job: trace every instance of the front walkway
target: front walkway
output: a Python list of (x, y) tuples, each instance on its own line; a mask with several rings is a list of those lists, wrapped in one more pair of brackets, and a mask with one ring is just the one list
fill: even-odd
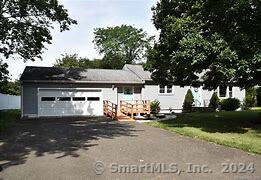
[[(26, 121), (22, 121), (15, 127), (10, 129), (0, 136), (0, 164), (3, 169), (0, 173), (0, 179), (90, 179), (153, 179), (249, 179), (261, 179), (261, 155), (250, 155), (245, 152), (178, 135), (159, 129), (142, 124), (131, 122), (124, 122), (110, 121), (110, 119), (101, 117), (103, 118), (42, 119)], [(178, 169), (183, 170), (180, 175), (173, 173), (147, 173), (143, 168), (143, 172), (129, 173), (124, 173), (125, 169), (119, 169), (115, 172), (116, 168), (124, 166), (134, 165), (145, 166), (158, 163), (167, 166), (160, 171), (162, 171), (171, 166), (173, 168), (176, 162)], [(237, 164), (242, 163), (247, 165), (253, 163), (256, 171), (253, 173), (222, 173), (223, 163), (229, 164), (233, 163)], [(188, 172), (188, 166), (193, 165), (200, 167), (208, 167), (209, 172)], [(100, 164), (96, 164), (97, 172), (102, 175), (96, 175), (94, 169), (96, 161), (100, 161)]]

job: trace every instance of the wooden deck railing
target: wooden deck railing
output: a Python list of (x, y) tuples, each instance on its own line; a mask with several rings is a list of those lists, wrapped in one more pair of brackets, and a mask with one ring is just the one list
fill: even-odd
[(120, 101), (120, 111), (125, 114), (128, 115), (130, 114), (132, 119), (134, 116), (135, 113), (136, 115), (140, 113), (143, 114), (149, 114), (150, 112), (150, 101), (148, 100), (134, 100), (132, 101)]
[(117, 111), (118, 107), (117, 107), (118, 105), (111, 102), (112, 101), (104, 100), (103, 103), (103, 107), (104, 115), (111, 117), (113, 119), (117, 119)]

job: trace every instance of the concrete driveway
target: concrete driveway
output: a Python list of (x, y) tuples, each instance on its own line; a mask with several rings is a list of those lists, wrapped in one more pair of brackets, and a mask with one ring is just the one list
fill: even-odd
[[(217, 179), (261, 179), (261, 155), (250, 155), (243, 151), (225, 147), (179, 135), (145, 125), (136, 123), (120, 123), (103, 118), (86, 118), (40, 119), (20, 121), (15, 127), (11, 128), (4, 133), (0, 135), (0, 163), (2, 170), (0, 173), (0, 179), (107, 179)], [(223, 170), (228, 173), (222, 173)]]

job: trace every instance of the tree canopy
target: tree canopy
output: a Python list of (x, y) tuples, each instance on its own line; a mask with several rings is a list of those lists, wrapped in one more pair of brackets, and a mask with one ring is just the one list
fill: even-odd
[(102, 63), (100, 59), (89, 60), (88, 58), (82, 58), (77, 56), (79, 55), (75, 54), (65, 54), (61, 57), (57, 59), (54, 65), (56, 67), (72, 67), (89, 68), (100, 68), (102, 67)]
[(6, 62), (5, 64), (0, 58), (0, 83), (4, 81), (7, 81), (9, 73), (8, 68), (7, 70), (8, 66)]
[(94, 31), (95, 36), (94, 41), (96, 47), (99, 53), (104, 55), (106, 60), (113, 60), (114, 57), (117, 57), (115, 62), (109, 61), (114, 64), (121, 59), (122, 63), (121, 64), (129, 63), (130, 64), (139, 62), (145, 56), (145, 52), (149, 45), (153, 37), (147, 37), (147, 33), (142, 30), (144, 29), (138, 29), (132, 26), (126, 25), (119, 26), (104, 28), (96, 28)]
[(12, 81), (8, 81), (0, 82), (0, 93), (12, 95), (19, 95), (21, 94), (20, 85), (20, 81), (17, 80), (13, 82)]
[(149, 52), (146, 68), (153, 72), (152, 76), (155, 81), (164, 84), (171, 83), (183, 86), (188, 85), (196, 85), (203, 84), (205, 88), (211, 89), (215, 89), (221, 84), (234, 84), (241, 87), (248, 87), (260, 84), (261, 70), (261, 6), (260, 0), (229, 1), (203, 0), (161, 0), (156, 6), (152, 8), (153, 14), (153, 22), (155, 26), (160, 32), (159, 40)]
[(7, 60), (11, 55), (15, 55), (21, 58), (25, 61), (30, 60), (34, 61), (37, 58), (41, 58), (42, 52), (45, 47), (45, 44), (51, 44), (52, 37), (50, 31), (51, 28), (53, 28), (54, 23), (59, 24), (60, 30), (61, 32), (69, 29), (69, 26), (78, 22), (70, 18), (67, 11), (64, 6), (58, 3), (58, 0), (0, 0), (0, 54), (4, 56)]
[(76, 54), (65, 54), (60, 57), (61, 58), (56, 59), (56, 61), (54, 64), (55, 67), (76, 67), (88, 69), (88, 68), (97, 69), (97, 68), (104, 69), (122, 69), (124, 65), (122, 62), (122, 61), (121, 57), (113, 56), (115, 55), (104, 56), (103, 59), (95, 59), (91, 60), (87, 58), (84, 58), (80, 57)]
[(0, 93), (7, 94), (16, 95), (20, 95), (20, 82), (16, 80), (15, 82), (9, 81), (10, 78), (9, 77), (8, 64), (3, 62), (0, 58)]

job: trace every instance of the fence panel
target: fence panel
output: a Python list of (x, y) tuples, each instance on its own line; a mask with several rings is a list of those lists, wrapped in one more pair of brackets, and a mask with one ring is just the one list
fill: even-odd
[(9, 95), (7, 94), (1, 94), (0, 92), (0, 110), (3, 109), (20, 109), (21, 107), (20, 108), (21, 104), (21, 100), (20, 96)]

